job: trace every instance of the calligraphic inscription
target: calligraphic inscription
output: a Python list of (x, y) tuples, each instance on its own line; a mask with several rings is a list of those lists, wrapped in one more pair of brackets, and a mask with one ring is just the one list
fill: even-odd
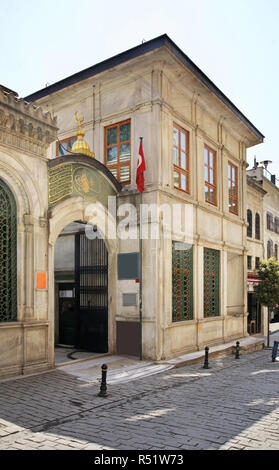
[(64, 164), (49, 170), (49, 206), (52, 206), (56, 204), (60, 201), (69, 197), (82, 196), (85, 200), (93, 202), (98, 201), (106, 207), (108, 207), (108, 196), (112, 196), (116, 194), (116, 190), (113, 186), (103, 174), (95, 169), (90, 168), (84, 165), (73, 163), (75, 164)]
[(75, 168), (73, 181), (74, 185), (74, 190), (79, 194), (85, 196), (93, 195), (95, 196), (101, 192), (102, 186), (100, 178), (97, 172), (93, 172), (91, 169), (84, 167)]
[(72, 165), (63, 165), (56, 168), (49, 170), (49, 205), (52, 206), (61, 200), (72, 195), (73, 185), (73, 172)]

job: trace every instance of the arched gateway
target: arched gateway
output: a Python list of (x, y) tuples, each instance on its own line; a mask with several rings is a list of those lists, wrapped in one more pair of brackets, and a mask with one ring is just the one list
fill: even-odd
[(109, 224), (114, 224), (113, 216), (109, 211), (110, 200), (112, 205), (117, 194), (122, 187), (104, 165), (90, 156), (81, 154), (58, 157), (49, 161), (49, 190), (48, 199), (49, 203), (50, 285), (54, 287), (54, 291), (50, 293), (49, 309), (54, 323), (54, 343), (100, 353), (108, 352), (113, 350), (115, 332), (113, 330), (114, 323), (112, 317), (115, 310), (113, 292), (115, 292), (117, 243), (116, 239), (108, 237)]
[(17, 212), (15, 199), (9, 187), (0, 178), (0, 300), (0, 322), (9, 322), (17, 320)]

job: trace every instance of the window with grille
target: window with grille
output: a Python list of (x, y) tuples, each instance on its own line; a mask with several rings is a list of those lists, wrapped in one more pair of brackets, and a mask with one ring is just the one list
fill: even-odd
[(7, 322), (16, 321), (17, 317), (17, 220), (16, 205), (14, 197), (7, 185), (0, 179), (0, 322)]
[(214, 317), (220, 315), (220, 294), (219, 290), (220, 278), (220, 251), (208, 248), (204, 248), (204, 317)]
[(213, 205), (217, 205), (217, 188), (216, 183), (217, 185), (216, 178), (216, 152), (209, 147), (205, 145), (204, 148), (204, 176), (205, 184), (204, 188), (205, 194), (205, 201)]
[(172, 322), (184, 321), (193, 319), (193, 247), (190, 245), (173, 241), (172, 244)]
[(56, 144), (56, 156), (63, 156), (71, 152), (72, 148), (73, 145), (77, 138), (75, 137), (71, 137), (61, 140), (59, 140)]
[(127, 184), (131, 182), (131, 150), (130, 119), (107, 127), (105, 129), (105, 163), (107, 167), (115, 177), (121, 184)]
[(238, 213), (238, 178), (237, 167), (231, 163), (229, 161), (228, 166), (228, 175), (229, 205), (229, 212), (230, 212), (237, 215)]
[(190, 181), (189, 158), (189, 133), (179, 126), (175, 124), (173, 126), (173, 177), (174, 187), (183, 191), (189, 194), (190, 188)]

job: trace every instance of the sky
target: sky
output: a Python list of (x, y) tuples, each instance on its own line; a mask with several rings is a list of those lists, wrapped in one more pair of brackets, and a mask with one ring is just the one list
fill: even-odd
[(251, 169), (255, 155), (258, 161), (271, 160), (268, 170), (279, 178), (279, 153), (277, 149), (279, 96), (278, 78), (279, 74), (279, 0), (161, 0), (119, 1), (69, 0), (0, 0), (0, 83), (18, 93), (21, 98), (75, 73), (153, 38), (166, 33), (183, 51), (243, 113), (265, 137), (264, 143), (247, 150), (247, 160)]

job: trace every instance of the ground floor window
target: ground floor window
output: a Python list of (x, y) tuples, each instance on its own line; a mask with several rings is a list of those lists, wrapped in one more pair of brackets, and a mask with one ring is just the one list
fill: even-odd
[(173, 240), (172, 245), (172, 320), (173, 322), (189, 320), (193, 320), (193, 246), (185, 243), (175, 242)]
[(7, 185), (0, 179), (0, 322), (6, 322), (15, 321), (17, 318), (17, 222), (16, 205), (14, 197)]
[(220, 281), (220, 251), (208, 248), (204, 248), (204, 317), (214, 317), (220, 315), (220, 287), (219, 289)]

